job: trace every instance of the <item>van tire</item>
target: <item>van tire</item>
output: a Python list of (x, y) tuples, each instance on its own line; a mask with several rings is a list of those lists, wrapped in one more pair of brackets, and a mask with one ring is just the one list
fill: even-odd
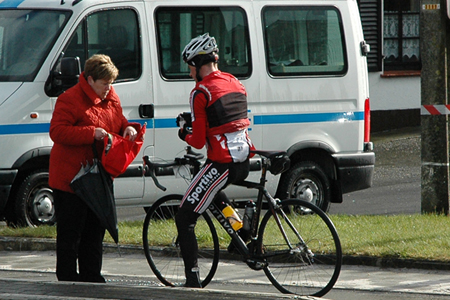
[(317, 163), (310, 161), (300, 161), (292, 166), (289, 170), (283, 173), (278, 188), (277, 197), (281, 199), (292, 198), (298, 198), (314, 204), (320, 208), (325, 212), (328, 212), (330, 206), (331, 194), (330, 181), (321, 167)]
[(41, 169), (33, 171), (27, 175), (18, 188), (14, 205), (15, 221), (7, 223), (9, 226), (24, 227), (28, 226), (33, 227), (41, 225), (54, 225), (56, 221), (53, 193), (52, 189), (49, 187), (48, 182), (49, 175), (47, 169)]

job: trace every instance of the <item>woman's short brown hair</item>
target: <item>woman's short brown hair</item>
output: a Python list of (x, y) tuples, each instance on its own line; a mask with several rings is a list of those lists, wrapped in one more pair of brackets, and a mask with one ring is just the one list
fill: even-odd
[(110, 80), (114, 81), (117, 77), (119, 73), (118, 69), (114, 64), (109, 56), (102, 54), (96, 54), (91, 57), (85, 62), (84, 73), (86, 80), (90, 75), (94, 81), (99, 79)]

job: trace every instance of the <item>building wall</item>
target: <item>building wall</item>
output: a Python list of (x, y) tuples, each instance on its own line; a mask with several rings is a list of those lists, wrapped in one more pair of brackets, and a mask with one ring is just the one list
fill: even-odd
[(420, 76), (381, 76), (382, 72), (369, 72), (369, 80), (372, 132), (376, 132), (405, 127), (420, 126), (421, 87), (420, 86)]

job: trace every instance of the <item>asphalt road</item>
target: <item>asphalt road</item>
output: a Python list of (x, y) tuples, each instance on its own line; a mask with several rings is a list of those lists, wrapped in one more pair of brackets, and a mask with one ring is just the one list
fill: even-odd
[(421, 209), (421, 178), (420, 167), (421, 165), (420, 128), (408, 128), (394, 131), (375, 134), (372, 137), (376, 159), (373, 183), (372, 187), (368, 189), (347, 194), (345, 194), (343, 203), (339, 204), (332, 204), (329, 213), (334, 214), (352, 214), (356, 215), (365, 214), (413, 214), (420, 213)]

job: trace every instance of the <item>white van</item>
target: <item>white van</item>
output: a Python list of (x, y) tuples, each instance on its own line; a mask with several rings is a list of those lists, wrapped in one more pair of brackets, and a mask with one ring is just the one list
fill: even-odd
[[(148, 206), (165, 193), (184, 193), (187, 184), (183, 179), (167, 176), (161, 177), (161, 183), (167, 187), (167, 192), (157, 189), (150, 177), (143, 176), (142, 155), (149, 155), (152, 159), (168, 161), (182, 154), (186, 145), (177, 136), (176, 117), (180, 112), (189, 111), (188, 96), (194, 84), (181, 57), (182, 50), (190, 39), (206, 32), (215, 37), (220, 49), (220, 69), (234, 74), (247, 87), (251, 138), (258, 149), (287, 151), (291, 159), (291, 169), (279, 176), (271, 176), (269, 188), (281, 198), (294, 197), (310, 201), (327, 210), (331, 202), (342, 202), (342, 194), (371, 186), (375, 158), (370, 141), (370, 112), (366, 56), (369, 46), (365, 44), (356, 0), (188, 0), (0, 0), (0, 214), (9, 224), (26, 225), (51, 224), (55, 222), (52, 192), (47, 183), (49, 155), (52, 144), (48, 131), (53, 109), (58, 95), (77, 82), (77, 77), (86, 59), (96, 53), (109, 54), (121, 72), (114, 86), (121, 99), (125, 116), (132, 122), (148, 123), (145, 144), (138, 157), (125, 174), (115, 180), (115, 193), (118, 206)], [(237, 201), (254, 197), (254, 191), (231, 186), (226, 193)], [(259, 179), (259, 172), (251, 172), (250, 179)], [(253, 169), (259, 169), (256, 157), (252, 162)]]

